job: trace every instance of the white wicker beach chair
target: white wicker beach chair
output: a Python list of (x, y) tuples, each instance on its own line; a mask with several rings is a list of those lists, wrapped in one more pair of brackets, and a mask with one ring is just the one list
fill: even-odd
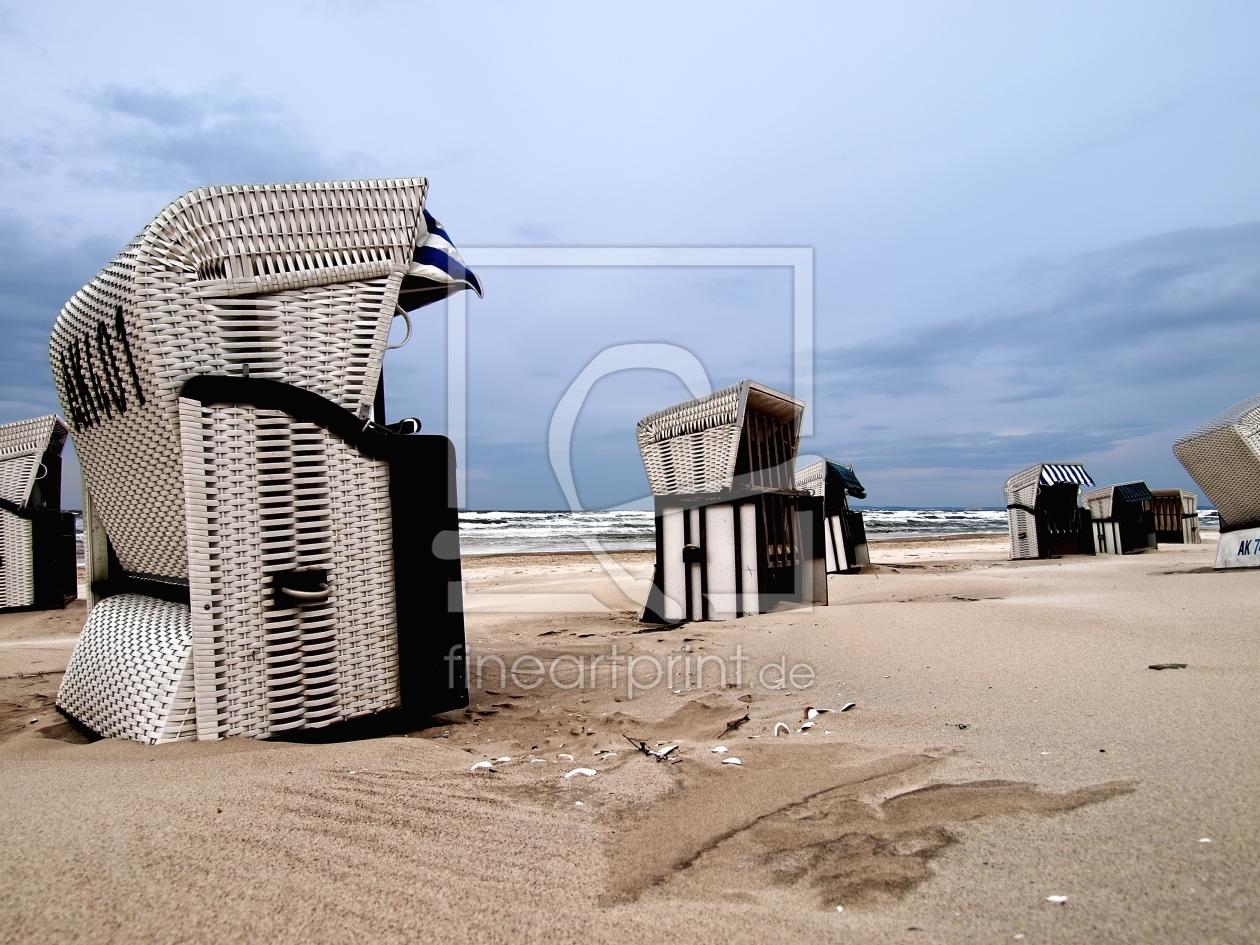
[(1143, 481), (1108, 486), (1085, 493), (1080, 499), (1090, 513), (1096, 552), (1102, 554), (1127, 554), (1156, 548), (1156, 529), (1153, 509), (1154, 497)]
[(1221, 535), (1216, 562), (1216, 568), (1260, 567), (1260, 394), (1236, 404), (1177, 439), (1173, 446), (1174, 453), (1219, 513)]
[(1081, 484), (1093, 487), (1094, 483), (1081, 464), (1042, 464), (1033, 465), (1007, 479), (1004, 490), (1008, 514), (1011, 559), (1035, 559), (1067, 554), (1095, 554), (1088, 510), (1079, 508), (1078, 499)]
[(782, 601), (827, 603), (821, 500), (793, 488), (803, 402), (748, 379), (731, 387), (650, 415), (638, 423), (637, 439), (654, 498), (657, 538), (657, 567), (644, 619), (649, 622), (719, 620), (766, 612)]
[[(384, 426), (382, 364), (392, 318), (467, 287), (481, 290), (423, 204), (427, 183), (413, 179), (201, 188), (172, 203), (102, 273), (68, 302), (54, 326), (50, 348), (54, 377), (70, 421), (92, 516), (87, 532), (108, 537), (108, 554), (90, 548), (92, 594), (108, 599), (94, 608), (62, 685), (58, 704), (91, 729), (148, 741), (245, 735), (264, 737), (395, 708), (433, 713), (466, 704), (453, 451), (446, 438), (414, 435), (418, 421)], [(187, 724), (184, 668), (192, 669), (195, 726)]]
[(866, 494), (852, 467), (822, 459), (798, 471), (796, 475), (796, 489), (823, 498), (825, 521), (824, 536), (826, 567), (828, 573), (858, 573), (862, 566), (871, 564), (862, 513), (848, 508), (848, 497), (865, 498)]
[(1201, 544), (1198, 526), (1197, 494), (1187, 490), (1173, 489), (1171, 490), (1151, 490), (1154, 499), (1152, 507), (1155, 518), (1156, 539), (1158, 543), (1177, 544)]
[(0, 610), (27, 608), (60, 609), (77, 598), (77, 576), (75, 522), (73, 513), (61, 511), (61, 455), (68, 430), (59, 418), (52, 415), (0, 425)]

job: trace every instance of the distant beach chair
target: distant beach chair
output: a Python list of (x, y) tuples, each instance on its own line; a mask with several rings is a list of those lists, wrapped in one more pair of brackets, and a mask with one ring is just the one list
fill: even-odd
[(1005, 496), (1008, 513), (1011, 559), (1032, 559), (1074, 554), (1095, 554), (1089, 510), (1081, 508), (1078, 502), (1081, 485), (1093, 486), (1094, 482), (1080, 464), (1044, 464), (1032, 466), (1010, 477), (1005, 484)]
[(1082, 503), (1090, 512), (1094, 536), (1094, 547), (1099, 554), (1127, 554), (1157, 548), (1156, 523), (1153, 505), (1155, 498), (1144, 482), (1138, 481), (1108, 486), (1085, 493), (1082, 497)]
[(77, 556), (74, 512), (61, 511), (62, 450), (69, 430), (58, 417), (51, 415), (0, 425), (0, 610), (31, 609), (62, 609), (77, 598)]
[(857, 573), (863, 566), (871, 564), (862, 512), (848, 508), (848, 497), (866, 499), (866, 493), (852, 467), (822, 459), (798, 471), (796, 477), (796, 489), (823, 498), (825, 522), (824, 535), (826, 569), (828, 573)]
[(53, 374), (84, 474), (91, 612), (57, 696), (61, 709), (99, 733), (150, 742), (235, 735), (266, 737), (396, 708), (431, 714), (467, 704), (453, 447), (445, 437), (416, 435), (418, 420), (385, 426), (382, 363), (393, 318), (467, 287), (481, 292), (438, 223), (424, 209), (424, 178), (201, 188), (173, 202), (64, 308), (54, 326), (50, 347)]
[(1160, 544), (1201, 544), (1198, 525), (1197, 494), (1188, 490), (1173, 489), (1171, 490), (1151, 490), (1153, 497), (1152, 510), (1154, 514), (1156, 541)]
[(1215, 566), (1219, 569), (1250, 567), (1260, 567), (1260, 394), (1237, 403), (1176, 440), (1173, 446), (1174, 453), (1216, 509), (1220, 518), (1220, 538)]
[(822, 499), (794, 489), (794, 472), (803, 402), (747, 379), (724, 390), (655, 413), (638, 422), (638, 444), (654, 497), (657, 540), (656, 571), (643, 620), (662, 623), (727, 619), (766, 612), (783, 601), (826, 603)]

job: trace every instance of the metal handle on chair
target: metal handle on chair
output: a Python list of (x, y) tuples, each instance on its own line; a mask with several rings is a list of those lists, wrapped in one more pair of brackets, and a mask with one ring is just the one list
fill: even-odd
[(282, 587), (280, 589), (284, 594), (295, 599), (305, 601), (321, 601), (330, 598), (332, 591), (328, 584), (322, 584), (320, 590), (308, 591)]
[(393, 317), (401, 315), (404, 319), (406, 326), (406, 334), (403, 340), (399, 343), (395, 345), (387, 345), (385, 350), (394, 350), (405, 346), (409, 341), (412, 334), (412, 324), (410, 320), (409, 315), (401, 306), (397, 306), (396, 311)]

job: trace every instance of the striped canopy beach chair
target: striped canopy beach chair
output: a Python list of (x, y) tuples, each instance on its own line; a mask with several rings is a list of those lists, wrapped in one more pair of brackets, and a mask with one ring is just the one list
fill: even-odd
[(1144, 482), (1139, 481), (1108, 486), (1085, 493), (1081, 500), (1090, 513), (1096, 552), (1102, 554), (1129, 554), (1157, 548), (1157, 541), (1154, 508), (1155, 498)]
[(1220, 518), (1220, 538), (1216, 562), (1216, 568), (1260, 567), (1260, 394), (1234, 405), (1177, 439), (1173, 446), (1173, 452), (1216, 509)]
[(654, 499), (657, 541), (656, 571), (643, 620), (650, 622), (720, 620), (766, 612), (783, 601), (826, 603), (825, 563), (822, 554), (822, 499), (794, 489), (794, 472), (803, 402), (748, 379), (728, 388), (654, 413), (638, 422), (638, 444)]
[(848, 507), (848, 497), (866, 499), (866, 493), (852, 466), (846, 466), (823, 458), (796, 472), (796, 489), (823, 498), (825, 519), (824, 538), (826, 567), (827, 573), (858, 573), (862, 566), (871, 564), (862, 513)]
[(51, 367), (82, 466), (88, 511), (90, 615), (57, 697), (62, 710), (99, 733), (151, 742), (236, 735), (266, 737), (396, 708), (425, 714), (466, 705), (453, 447), (445, 437), (420, 435), (414, 418), (387, 427), (383, 413), (382, 361), (393, 317), (477, 284), (424, 206), (427, 181), (410, 179), (203, 187), (173, 202), (61, 311), (50, 338)]
[(1089, 511), (1080, 507), (1078, 500), (1081, 485), (1093, 486), (1094, 482), (1082, 465), (1041, 463), (1030, 467), (1010, 477), (1004, 489), (1008, 515), (1011, 559), (1034, 559), (1069, 554), (1095, 554)]
[(0, 610), (29, 609), (60, 609), (77, 599), (77, 558), (74, 513), (61, 511), (62, 450), (69, 430), (59, 418), (51, 415), (0, 425)]

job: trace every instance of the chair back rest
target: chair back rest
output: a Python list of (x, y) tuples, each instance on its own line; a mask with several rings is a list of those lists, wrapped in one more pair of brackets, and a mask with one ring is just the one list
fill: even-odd
[(638, 423), (637, 440), (653, 495), (708, 494), (740, 487), (766, 491), (792, 491), (795, 486), (795, 461), (799, 443), (799, 427), (805, 404), (793, 397), (747, 379), (723, 390), (653, 413)]
[(1176, 440), (1173, 446), (1174, 453), (1219, 513), (1223, 528), (1260, 525), (1260, 394), (1234, 405)]
[(188, 570), (178, 397), (183, 383), (195, 374), (218, 373), (268, 378), (306, 388), (365, 418), (374, 398), (390, 326), (417, 241), (425, 235), (423, 209), (428, 183), (422, 178), (207, 187), (190, 192), (169, 205), (105, 269), (66, 304), (54, 325), (50, 346), (53, 379), (70, 424), (88, 491), (123, 568), (131, 572), (185, 580)]

